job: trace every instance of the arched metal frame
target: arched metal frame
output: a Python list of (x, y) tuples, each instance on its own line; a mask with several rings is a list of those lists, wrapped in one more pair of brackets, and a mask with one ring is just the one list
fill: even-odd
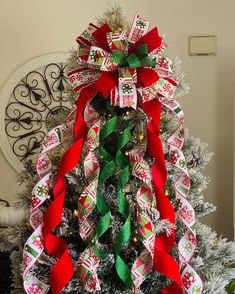
[(65, 87), (68, 82), (65, 72), (66, 68), (65, 61), (69, 57), (69, 53), (54, 53), (37, 57), (21, 66), (5, 83), (0, 94), (1, 107), (0, 110), (0, 145), (4, 155), (12, 166), (16, 171), (21, 171), (25, 160), (39, 151), (40, 144), (47, 132), (47, 120), (51, 115), (55, 115), (62, 109), (69, 112), (70, 104), (67, 99)]

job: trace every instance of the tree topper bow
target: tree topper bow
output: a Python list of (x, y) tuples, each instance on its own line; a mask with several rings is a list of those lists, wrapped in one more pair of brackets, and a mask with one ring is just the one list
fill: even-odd
[(157, 93), (166, 92), (172, 97), (175, 90), (175, 81), (168, 79), (172, 75), (171, 62), (169, 59), (158, 56), (164, 45), (164, 43), (159, 35), (156, 27), (148, 32), (150, 23), (142, 20), (137, 13), (134, 19), (130, 33), (124, 30), (120, 32), (113, 32), (107, 24), (99, 28), (92, 24), (77, 39), (79, 46), (77, 56), (78, 62), (82, 67), (69, 73), (70, 82), (75, 90), (78, 91), (95, 82), (98, 91), (100, 91), (104, 97), (110, 96), (110, 100), (111, 104), (121, 107), (128, 107), (137, 108), (138, 92), (144, 103), (156, 97)]

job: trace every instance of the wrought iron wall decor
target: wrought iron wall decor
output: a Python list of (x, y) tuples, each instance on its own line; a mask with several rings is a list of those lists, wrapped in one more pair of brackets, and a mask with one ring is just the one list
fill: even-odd
[(5, 107), (4, 122), (4, 130), (12, 152), (19, 162), (23, 163), (33, 155), (39, 151), (40, 145), (41, 142), (48, 131), (48, 125), (47, 123), (51, 116), (57, 116), (62, 110), (68, 113), (71, 106), (66, 95), (66, 86), (68, 82), (66, 74), (66, 64), (65, 66), (66, 57), (63, 62), (60, 55), (60, 61), (47, 63), (34, 69), (29, 70), (24, 76), (22, 76), (14, 86), (9, 97)]

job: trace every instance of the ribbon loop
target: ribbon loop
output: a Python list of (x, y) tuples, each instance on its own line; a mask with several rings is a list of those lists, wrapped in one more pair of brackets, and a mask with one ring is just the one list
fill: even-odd
[(136, 43), (141, 37), (147, 33), (150, 25), (150, 22), (143, 20), (138, 13), (137, 13), (134, 18), (131, 29), (129, 34), (128, 41), (131, 43)]
[(128, 36), (127, 31), (124, 30), (119, 33), (120, 32), (108, 32), (107, 34), (107, 38), (110, 49), (112, 52), (119, 51), (120, 51), (126, 54), (128, 53)]
[(129, 55), (127, 59), (128, 64), (130, 67), (131, 68), (135, 68), (140, 67), (141, 63), (139, 58), (138, 58), (136, 54), (133, 53)]
[(108, 52), (100, 48), (95, 46), (91, 46), (87, 61), (88, 64), (92, 66), (96, 69), (103, 71), (112, 71), (116, 69), (117, 69), (117, 63), (113, 62), (111, 58), (111, 54)]

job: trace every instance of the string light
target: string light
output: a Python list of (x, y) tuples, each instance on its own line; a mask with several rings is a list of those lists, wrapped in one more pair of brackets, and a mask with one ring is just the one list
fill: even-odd
[(138, 137), (138, 139), (141, 143), (144, 139), (144, 134), (140, 134)]
[(73, 214), (76, 218), (78, 215), (78, 210), (75, 209), (73, 212)]
[(129, 111), (126, 111), (126, 114), (127, 116), (131, 114), (130, 113)]
[(51, 198), (51, 196), (49, 195), (47, 195), (47, 199), (50, 200)]
[(128, 156), (129, 155), (129, 151), (125, 151), (125, 155)]
[(138, 238), (136, 237), (134, 237), (133, 240), (135, 243), (138, 242)]
[(156, 201), (155, 200), (151, 203), (151, 207), (155, 208), (157, 205)]
[(166, 196), (170, 196), (171, 194), (169, 189), (167, 189), (166, 188), (165, 193)]

